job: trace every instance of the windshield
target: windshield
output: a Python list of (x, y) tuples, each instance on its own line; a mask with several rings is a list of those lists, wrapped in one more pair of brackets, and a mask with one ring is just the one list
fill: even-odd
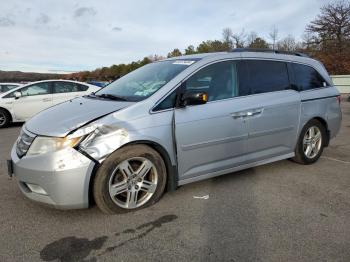
[(116, 97), (128, 101), (140, 101), (152, 95), (182, 71), (195, 62), (195, 60), (172, 60), (170, 61), (164, 61), (148, 64), (124, 76), (97, 92), (94, 95), (106, 98), (111, 98)]

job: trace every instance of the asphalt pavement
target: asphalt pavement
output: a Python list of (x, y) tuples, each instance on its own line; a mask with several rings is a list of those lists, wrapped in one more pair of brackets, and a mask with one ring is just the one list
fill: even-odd
[(96, 206), (89, 209), (63, 211), (50, 208), (33, 202), (23, 197), (14, 180), (9, 180), (7, 176), (6, 163), (11, 148), (19, 133), (21, 125), (16, 125), (0, 130), (0, 261), (142, 261), (315, 261), (350, 261), (350, 102), (342, 101), (343, 121), (340, 133), (325, 150), (321, 159), (314, 165), (304, 166), (286, 160), (183, 186), (174, 192), (168, 193), (155, 205), (149, 208), (127, 214), (110, 216), (101, 213)]

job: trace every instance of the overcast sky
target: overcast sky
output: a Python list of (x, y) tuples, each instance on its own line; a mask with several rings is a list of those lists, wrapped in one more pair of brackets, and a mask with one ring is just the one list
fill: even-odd
[(14, 70), (44, 72), (92, 70), (98, 67), (121, 63), (127, 63), (152, 54), (165, 55), (174, 48), (184, 49), (191, 44), (196, 45), (205, 40), (221, 39), (222, 28), (229, 27), (235, 32), (240, 32), (243, 28), (247, 32), (254, 31), (264, 38), (268, 38), (268, 33), (274, 24), (279, 30), (279, 38), (291, 34), (300, 39), (306, 24), (316, 17), (321, 6), (330, 1), (324, 0), (295, 0), (291, 1), (271, 0), (228, 1), (224, 0), (207, 1), (201, 0), (174, 1), (162, 0), (123, 1), (109, 0), (104, 1), (40, 0), (0, 0), (0, 70)]

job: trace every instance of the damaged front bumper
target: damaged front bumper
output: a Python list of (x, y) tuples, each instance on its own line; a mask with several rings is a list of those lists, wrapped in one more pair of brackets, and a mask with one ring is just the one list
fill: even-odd
[(95, 164), (96, 163), (73, 148), (68, 148), (59, 151), (32, 156), (26, 156), (19, 158), (16, 153), (16, 145), (12, 148), (11, 155), (13, 170), (13, 176), (17, 181), (20, 189), (25, 196), (32, 200), (53, 206), (62, 209), (68, 209), (87, 208), (89, 205), (89, 186), (90, 180)]

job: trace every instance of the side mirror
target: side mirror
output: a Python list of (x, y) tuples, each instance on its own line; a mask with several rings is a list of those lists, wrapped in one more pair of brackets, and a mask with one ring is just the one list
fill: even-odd
[(22, 95), (21, 92), (17, 91), (13, 93), (15, 94), (14, 95), (15, 99), (19, 99)]
[(181, 100), (181, 104), (182, 106), (193, 105), (198, 105), (205, 104), (208, 100), (208, 96), (206, 92), (202, 92), (191, 91), (184, 93)]

